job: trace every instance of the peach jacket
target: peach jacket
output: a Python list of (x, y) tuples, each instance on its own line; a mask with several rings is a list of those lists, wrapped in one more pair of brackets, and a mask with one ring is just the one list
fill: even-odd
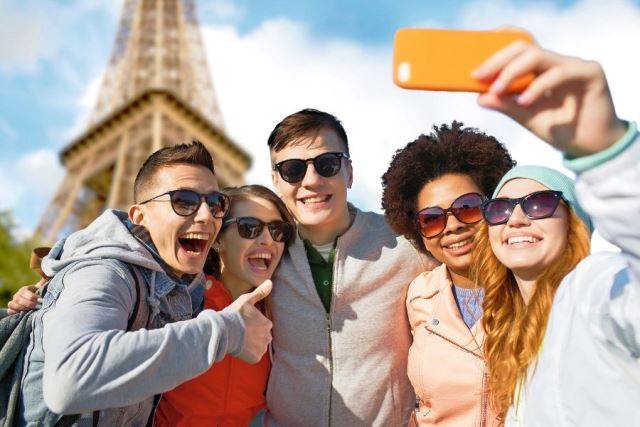
[(488, 401), (486, 387), (488, 374), (482, 352), (482, 345), (485, 334), (479, 319), (470, 330), (465, 324), (458, 309), (452, 289), (452, 283), (445, 265), (441, 265), (430, 272), (425, 272), (416, 277), (410, 285), (406, 302), (407, 312), (413, 336), (408, 358), (408, 376), (415, 390), (417, 402), (413, 423), (420, 426), (481, 426), (485, 427), (498, 426), (495, 412), (491, 411)]

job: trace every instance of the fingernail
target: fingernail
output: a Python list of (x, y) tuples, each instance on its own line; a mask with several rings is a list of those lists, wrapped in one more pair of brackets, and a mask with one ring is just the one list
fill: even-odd
[(484, 78), (486, 73), (481, 69), (483, 68), (476, 68), (478, 69), (474, 69), (471, 73), (471, 77), (477, 80), (480, 80)]
[(489, 90), (489, 92), (496, 94), (498, 94), (502, 93), (505, 89), (505, 85), (502, 81), (498, 80), (497, 80), (495, 81), (494, 81)]
[(523, 105), (524, 106), (529, 105), (531, 102), (531, 96), (528, 94), (530, 93), (525, 92), (516, 97), (516, 101), (519, 105)]
[(39, 309), (42, 308), (42, 304), (36, 304), (35, 309)]
[(37, 300), (37, 302), (41, 304), (43, 302), (43, 298), (39, 297)]

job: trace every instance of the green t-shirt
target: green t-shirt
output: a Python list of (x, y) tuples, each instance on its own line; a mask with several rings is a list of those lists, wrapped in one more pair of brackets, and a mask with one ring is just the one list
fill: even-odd
[(330, 254), (327, 262), (322, 256), (313, 246), (308, 240), (304, 240), (304, 244), (312, 275), (316, 289), (326, 311), (328, 313), (331, 305), (333, 276), (333, 267), (335, 255), (335, 242)]

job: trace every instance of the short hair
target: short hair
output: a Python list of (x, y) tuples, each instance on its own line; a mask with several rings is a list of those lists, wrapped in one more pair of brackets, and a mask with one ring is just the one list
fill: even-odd
[(297, 140), (313, 132), (317, 134), (322, 128), (327, 128), (333, 130), (345, 146), (346, 154), (349, 154), (348, 139), (344, 128), (339, 120), (331, 114), (314, 109), (308, 108), (292, 114), (286, 117), (275, 126), (268, 139), (268, 146), (273, 152), (278, 152)]
[[(246, 185), (238, 187), (227, 187), (221, 191), (230, 198), (231, 207), (225, 215), (223, 221), (230, 218), (234, 202), (245, 199), (258, 198), (266, 200), (274, 204), (281, 216), (282, 220), (290, 224), (292, 227), (293, 232), (290, 237), (285, 243), (285, 250), (295, 239), (297, 234), (295, 221), (292, 215), (282, 200), (271, 190), (261, 185)], [(221, 262), (219, 254), (213, 250), (210, 250), (203, 270), (205, 273), (213, 275), (216, 279), (220, 280), (221, 270)], [(224, 230), (220, 229), (220, 233)]]
[(209, 170), (215, 175), (213, 160), (211, 154), (201, 142), (195, 140), (188, 144), (179, 144), (172, 146), (162, 148), (153, 153), (145, 160), (134, 181), (134, 200), (137, 204), (142, 193), (153, 181), (157, 173), (161, 168), (172, 165), (183, 164), (202, 166)]
[(396, 151), (388, 169), (382, 177), (383, 194), (382, 205), (388, 223), (396, 233), (404, 236), (422, 252), (427, 252), (421, 237), (415, 225), (415, 220), (417, 198), (424, 185), (446, 174), (460, 174), (469, 176), (486, 196), (490, 196), (503, 175), (516, 164), (504, 146), (495, 138), (473, 128), (464, 128), (461, 122), (453, 121), (450, 127), (446, 124), (433, 127), (433, 132), (428, 135), (422, 135), (402, 149)]

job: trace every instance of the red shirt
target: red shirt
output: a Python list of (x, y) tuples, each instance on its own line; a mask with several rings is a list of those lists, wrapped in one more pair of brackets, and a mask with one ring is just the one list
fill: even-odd
[[(256, 364), (252, 365), (228, 355), (213, 365), (210, 369), (199, 376), (186, 382), (163, 394), (156, 413), (154, 426), (175, 426), (186, 427), (208, 425), (206, 426), (243, 427), (247, 426), (252, 418), (266, 405), (265, 392), (271, 365), (267, 354)], [(210, 276), (206, 278), (213, 284), (205, 293), (205, 308), (220, 311), (232, 303), (232, 296), (222, 283)]]

